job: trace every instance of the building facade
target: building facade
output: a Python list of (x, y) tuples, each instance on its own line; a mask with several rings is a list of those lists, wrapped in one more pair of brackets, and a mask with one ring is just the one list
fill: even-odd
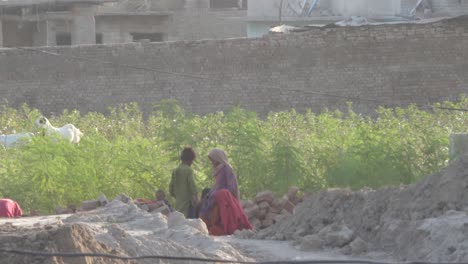
[(169, 39), (174, 41), (183, 40), (218, 39), (238, 38), (247, 37), (247, 23), (245, 19), (247, 15), (247, 0), (185, 0), (184, 5), (171, 10), (173, 13)]
[(152, 42), (189, 40), (238, 38), (247, 36), (246, 30), (247, 0), (122, 0), (118, 1), (108, 0), (37, 0), (33, 2), (28, 0), (2, 0), (0, 4), (0, 47), (42, 46), (126, 43), (146, 39)]
[(104, 0), (58, 0), (52, 2), (48, 0), (37, 0), (33, 2), (22, 0), (7, 0), (0, 2), (0, 19), (1, 31), (0, 46), (8, 47), (29, 46), (47, 46), (114, 43), (130, 42), (142, 39), (148, 39), (152, 41), (163, 41), (168, 39), (168, 30), (171, 17), (171, 12), (133, 12), (112, 7), (112, 5), (104, 7), (108, 3)]

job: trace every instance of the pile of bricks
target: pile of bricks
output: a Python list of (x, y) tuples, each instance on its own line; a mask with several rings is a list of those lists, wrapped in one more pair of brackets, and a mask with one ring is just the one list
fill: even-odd
[[(302, 202), (303, 198), (298, 197), (299, 188), (295, 187), (291, 187), (286, 194), (281, 198), (276, 198), (273, 192), (269, 191), (259, 192), (253, 200), (246, 200), (241, 202), (243, 209), (251, 224), (257, 229), (262, 229), (270, 226), (281, 219), (281, 218), (293, 215), (296, 205)], [(170, 208), (163, 201), (148, 201), (137, 199), (135, 201), (123, 194), (119, 194), (114, 200), (119, 200), (125, 203), (133, 202), (136, 205), (141, 209), (148, 212), (155, 213), (159, 212), (165, 215), (170, 215)], [(85, 211), (90, 211), (96, 209), (109, 203), (105, 195), (102, 195), (94, 200), (83, 201), (80, 207), (76, 208), (73, 204), (65, 208), (56, 208), (56, 214), (66, 214)]]
[(258, 193), (253, 201), (252, 200), (242, 201), (242, 207), (251, 224), (257, 229), (262, 229), (270, 226), (284, 217), (291, 216), (294, 212), (295, 206), (302, 202), (302, 198), (298, 197), (299, 188), (295, 187), (291, 187), (286, 194), (281, 198), (276, 198), (273, 192), (269, 191), (265, 191)]

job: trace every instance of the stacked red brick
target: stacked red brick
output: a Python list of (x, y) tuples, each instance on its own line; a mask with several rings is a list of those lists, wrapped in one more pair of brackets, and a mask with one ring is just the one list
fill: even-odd
[(262, 229), (272, 225), (281, 218), (293, 215), (295, 206), (301, 202), (302, 202), (302, 198), (298, 197), (299, 188), (295, 187), (291, 187), (286, 195), (281, 198), (275, 198), (274, 192), (266, 191), (258, 193), (253, 201), (249, 200), (241, 202), (245, 213), (249, 219), (250, 223), (257, 229)]
[[(302, 198), (298, 197), (299, 188), (295, 187), (291, 187), (286, 194), (281, 198), (275, 198), (274, 192), (268, 191), (264, 191), (257, 194), (253, 201), (252, 200), (242, 201), (242, 206), (251, 224), (257, 229), (262, 229), (271, 226), (281, 218), (289, 216), (293, 214), (296, 205), (302, 202)], [(153, 203), (141, 202), (139, 199), (133, 200), (125, 195), (120, 194), (113, 200), (119, 200), (125, 203), (134, 202), (140, 209), (154, 213), (160, 212), (163, 214), (168, 215), (170, 212), (169, 208), (162, 202), (151, 202)], [(70, 205), (66, 208), (57, 208), (55, 213), (60, 214), (73, 213), (77, 211), (88, 211), (96, 209), (109, 203), (105, 195), (102, 195), (95, 200), (83, 201), (82, 205), (77, 209), (74, 205)]]

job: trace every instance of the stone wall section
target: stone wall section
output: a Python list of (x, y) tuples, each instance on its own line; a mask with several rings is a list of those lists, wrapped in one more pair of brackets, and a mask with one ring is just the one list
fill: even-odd
[[(127, 102), (137, 102), (147, 114), (162, 99), (177, 99), (187, 110), (202, 114), (227, 109), (237, 104), (265, 115), (270, 111), (290, 109), (321, 111), (326, 107), (330, 109), (346, 109), (346, 101), (353, 101), (358, 112), (370, 112), (378, 105), (405, 105), (409, 103), (426, 104), (438, 101), (456, 99), (462, 93), (468, 93), (468, 16), (427, 24), (403, 24), (355, 27), (332, 27), (320, 28), (307, 32), (285, 35), (274, 35), (256, 39), (209, 40), (156, 43), (136, 43), (109, 45), (91, 45), (39, 48), (42, 52), (19, 49), (0, 49), (0, 94), (12, 107), (26, 103), (41, 110), (44, 114), (57, 113), (65, 109), (77, 108), (82, 112), (95, 111), (106, 112), (107, 107)], [(355, 100), (357, 96), (371, 101)], [(56, 56), (49, 53), (59, 53), (63, 56)]]

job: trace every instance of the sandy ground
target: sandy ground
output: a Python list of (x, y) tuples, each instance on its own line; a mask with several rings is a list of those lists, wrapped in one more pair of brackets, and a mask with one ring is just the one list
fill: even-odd
[(392, 260), (380, 253), (374, 252), (368, 255), (368, 258), (357, 258), (344, 255), (335, 250), (305, 251), (300, 250), (293, 246), (290, 241), (263, 240), (249, 239), (241, 239), (230, 236), (226, 237), (221, 237), (216, 240), (231, 244), (234, 247), (242, 252), (246, 256), (250, 257), (258, 261), (269, 261), (292, 260), (296, 260), (300, 261), (305, 260), (347, 260), (351, 259), (376, 260), (376, 259), (383, 260), (382, 257), (389, 261)]

